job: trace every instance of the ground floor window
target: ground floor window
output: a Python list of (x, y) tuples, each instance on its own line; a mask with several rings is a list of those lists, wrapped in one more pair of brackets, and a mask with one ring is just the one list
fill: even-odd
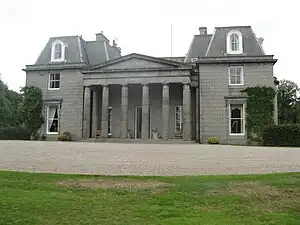
[(112, 107), (110, 107), (112, 106), (108, 107), (108, 135), (111, 135), (112, 133), (111, 134), (112, 130)]
[(59, 131), (59, 105), (48, 105), (47, 108), (47, 133), (50, 134), (57, 134)]
[(234, 135), (237, 134), (244, 134), (244, 119), (244, 105), (242, 104), (230, 104), (230, 116), (229, 114), (230, 122), (230, 134)]
[(182, 130), (183, 123), (182, 120), (182, 106), (175, 106), (175, 132), (181, 132)]

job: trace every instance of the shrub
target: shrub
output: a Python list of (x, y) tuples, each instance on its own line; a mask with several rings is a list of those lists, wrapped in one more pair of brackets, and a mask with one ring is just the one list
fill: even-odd
[(72, 141), (72, 137), (70, 132), (64, 132), (63, 135), (67, 136), (67, 141)]
[(219, 139), (216, 137), (211, 137), (209, 138), (208, 139), (208, 143), (211, 144), (219, 144)]
[(300, 147), (300, 124), (283, 124), (279, 125), (273, 125), (266, 127), (263, 131), (263, 136), (262, 134), (263, 140), (263, 145), (268, 146), (295, 146)]
[(58, 139), (57, 137), (58, 141), (71, 141), (71, 136), (70, 132), (65, 132), (61, 135), (62, 134), (58, 135)]
[(8, 126), (10, 127), (5, 127), (0, 129), (0, 139), (5, 140), (30, 140), (30, 131), (24, 126)]

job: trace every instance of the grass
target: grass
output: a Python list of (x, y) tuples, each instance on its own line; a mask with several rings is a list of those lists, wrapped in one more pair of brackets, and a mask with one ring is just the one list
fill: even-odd
[(0, 172), (0, 224), (11, 225), (53, 225), (57, 224), (62, 225), (100, 225), (141, 225), (171, 224), (186, 225), (190, 224), (213, 225), (259, 225), (263, 224), (274, 225), (300, 225), (300, 173), (235, 176), (202, 176), (180, 177), (114, 177), (26, 173), (12, 172)]

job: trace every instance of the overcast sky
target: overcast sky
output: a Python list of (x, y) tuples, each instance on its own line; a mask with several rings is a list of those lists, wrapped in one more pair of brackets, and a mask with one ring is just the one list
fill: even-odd
[(187, 52), (194, 34), (198, 34), (198, 26), (207, 26), (209, 34), (213, 32), (213, 27), (220, 26), (251, 25), (254, 31), (258, 37), (264, 37), (264, 48), (267, 54), (274, 54), (278, 61), (274, 68), (275, 74), (278, 78), (290, 79), (300, 84), (299, 60), (300, 46), (298, 24), (300, 20), (298, 4), (296, 0), (275, 1), (259, 0), (233, 0), (229, 1), (221, 0), (200, 1), (196, 0), (175, 1), (167, 0), (116, 0), (112, 1), (102, 0), (74, 0), (70, 1), (56, 0), (0, 0), (0, 46), (0, 71), (2, 79), (10, 88), (17, 90), (25, 84), (25, 74), (22, 70), (27, 64), (34, 64), (50, 36), (82, 35), (85, 40), (94, 40), (97, 32), (103, 31), (108, 39), (118, 38), (118, 44), (122, 49), (122, 55), (134, 52), (158, 57), (170, 56), (170, 28), (173, 23), (173, 56), (184, 56)]

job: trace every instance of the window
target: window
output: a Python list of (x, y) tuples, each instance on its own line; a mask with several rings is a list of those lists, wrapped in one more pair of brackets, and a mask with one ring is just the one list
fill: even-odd
[(230, 31), (227, 35), (227, 54), (241, 54), (243, 53), (243, 49), (242, 36), (241, 32), (236, 30), (232, 30), (234, 31)]
[(232, 34), (230, 37), (231, 47), (231, 51), (235, 52), (238, 51), (239, 51), (239, 38), (237, 34)]
[(112, 135), (111, 131), (112, 133), (112, 107), (110, 107), (112, 106), (108, 107), (108, 135)]
[(57, 40), (52, 43), (51, 58), (51, 62), (60, 62), (65, 60), (65, 47), (66, 47), (64, 43), (62, 41), (58, 40)]
[(48, 85), (49, 90), (58, 90), (60, 87), (60, 73), (50, 73), (49, 76), (49, 87)]
[(244, 105), (242, 104), (230, 104), (229, 110), (230, 126), (230, 135), (244, 135), (245, 126), (244, 121)]
[(58, 134), (59, 130), (59, 105), (48, 105), (47, 108), (47, 133), (50, 134)]
[(57, 43), (56, 45), (55, 43), (54, 52), (54, 59), (57, 60), (62, 58), (62, 44), (61, 43)]
[(183, 125), (182, 116), (182, 106), (175, 106), (175, 132), (180, 132), (181, 134)]
[(243, 67), (241, 66), (231, 66), (231, 68), (230, 66), (228, 70), (229, 76), (229, 85), (242, 85), (244, 84), (243, 73)]

